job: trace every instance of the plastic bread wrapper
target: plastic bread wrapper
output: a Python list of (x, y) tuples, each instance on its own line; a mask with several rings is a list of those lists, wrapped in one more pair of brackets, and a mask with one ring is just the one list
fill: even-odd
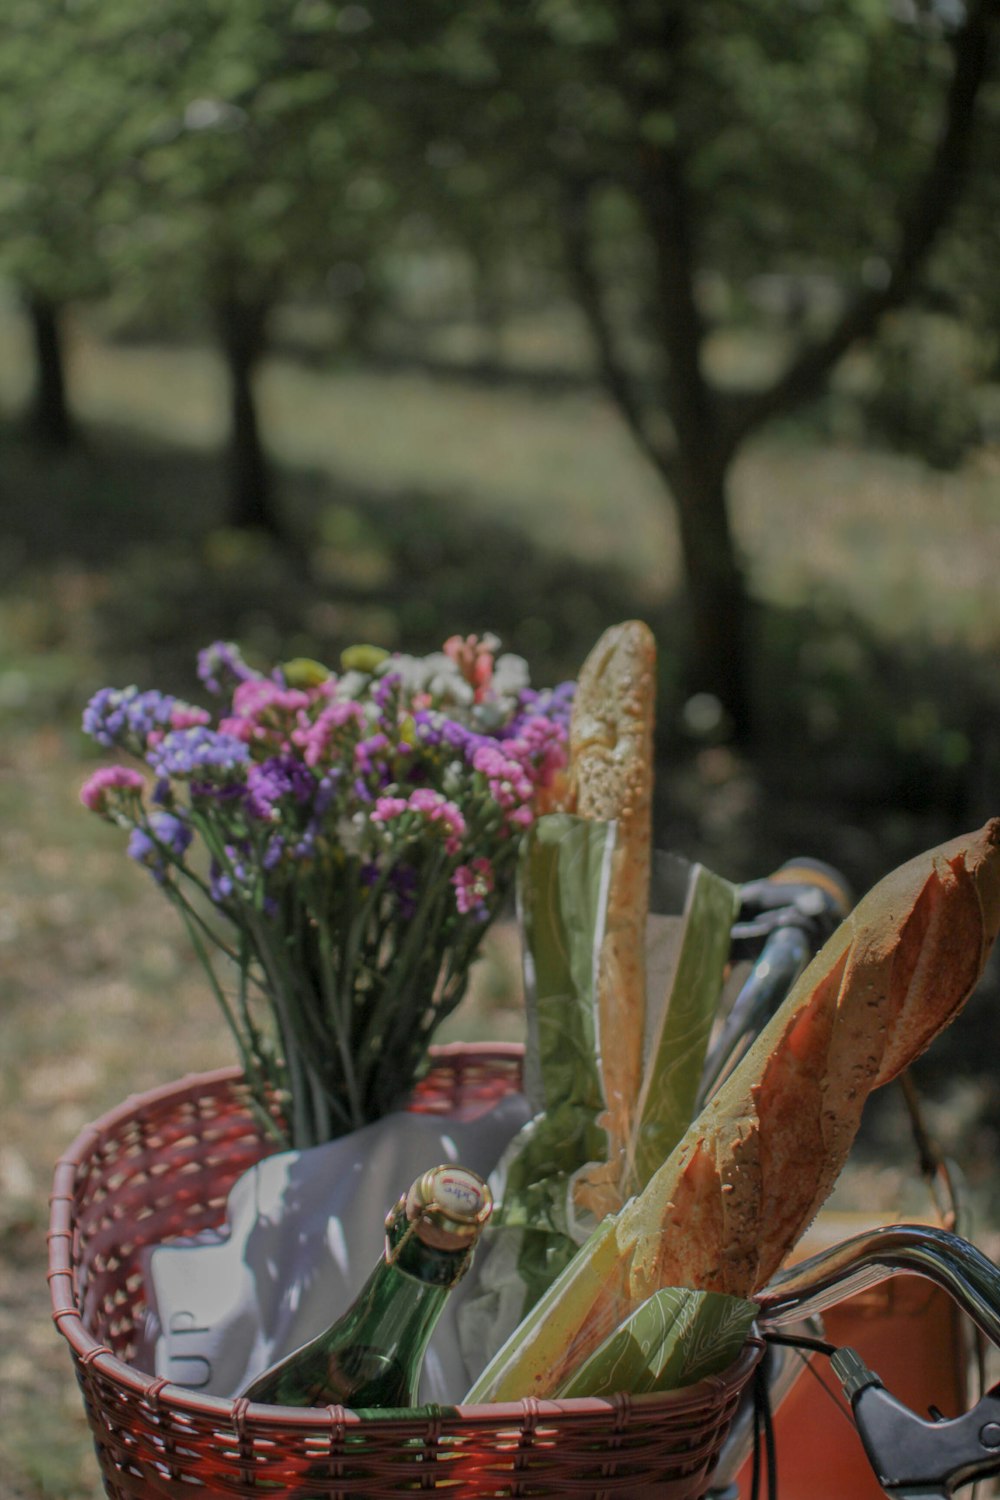
[(491, 1359), (596, 1227), (593, 1219), (574, 1206), (574, 1186), (581, 1176), (617, 1171), (622, 1198), (639, 1191), (689, 1125), (724, 980), (738, 898), (737, 889), (702, 866), (666, 853), (654, 854), (647, 928), (647, 1003), (643, 1026), (643, 1076), (635, 1081), (636, 1124), (624, 1163), (608, 1164), (608, 1139), (600, 1121), (605, 1109), (597, 987), (616, 825), (558, 812), (540, 819), (522, 847), (517, 894), (524, 955), (527, 1032), (525, 1089), (534, 1115), (506, 1149), (491, 1182), (498, 1208), (486, 1233), (475, 1293), (462, 1304), (459, 1327), (467, 1365)]

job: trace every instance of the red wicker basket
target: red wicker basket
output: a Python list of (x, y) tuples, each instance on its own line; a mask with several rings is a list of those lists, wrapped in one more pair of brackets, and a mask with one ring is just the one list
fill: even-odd
[[(131, 1098), (82, 1132), (55, 1170), (48, 1255), (54, 1321), (70, 1345), (107, 1494), (115, 1500), (200, 1500), (200, 1496), (344, 1500), (446, 1488), (454, 1500), (488, 1496), (658, 1496), (665, 1500), (699, 1500), (740, 1396), (761, 1354), (752, 1340), (729, 1371), (677, 1393), (655, 1396), (517, 1402), (363, 1420), (344, 1408), (295, 1411), (203, 1396), (141, 1373), (130, 1365), (144, 1304), (141, 1256), (149, 1244), (221, 1224), (233, 1181), (269, 1149), (256, 1123), (239, 1072), (223, 1069)], [(437, 1048), (434, 1067), (415, 1095), (412, 1108), (431, 1112), (498, 1098), (520, 1084), (519, 1047)]]

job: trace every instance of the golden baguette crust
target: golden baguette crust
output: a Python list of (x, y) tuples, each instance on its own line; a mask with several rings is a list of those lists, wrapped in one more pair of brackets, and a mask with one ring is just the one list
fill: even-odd
[(656, 647), (652, 632), (641, 621), (628, 621), (608, 629), (592, 649), (580, 673), (571, 718), (569, 742), (572, 805), (580, 816), (618, 823), (611, 865), (605, 933), (599, 957), (598, 988), (599, 1051), (607, 1110), (602, 1120), (609, 1137), (610, 1183), (579, 1184), (578, 1205), (602, 1215), (621, 1204), (615, 1187), (631, 1129), (632, 1116), (641, 1080), (645, 1006), (645, 941), (652, 840), (653, 740)]
[(622, 1211), (619, 1230), (627, 1241), (635, 1230), (631, 1281), (636, 1302), (665, 1284), (698, 1287), (746, 1296), (769, 1280), (826, 1199), (847, 1157), (869, 1092), (900, 1073), (956, 1014), (977, 982), (1000, 925), (1000, 818), (976, 833), (955, 839), (902, 865), (872, 889), (813, 960), (764, 1032), (641, 1195)]

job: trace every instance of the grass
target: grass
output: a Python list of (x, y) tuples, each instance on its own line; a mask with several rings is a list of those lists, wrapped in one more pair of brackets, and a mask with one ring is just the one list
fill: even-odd
[[(287, 357), (271, 361), (261, 382), (266, 433), (281, 467), (282, 503), (310, 547), (311, 575), (226, 526), (217, 448), (225, 410), (218, 364), (199, 348), (107, 345), (83, 324), (74, 338), (74, 385), (89, 444), (86, 453), (43, 464), (9, 433), (0, 578), (0, 1060), (4, 1121), (0, 1144), (0, 1500), (97, 1500), (96, 1472), (67, 1355), (48, 1320), (44, 1267), (45, 1201), (53, 1163), (82, 1125), (129, 1093), (232, 1057), (195, 962), (153, 887), (123, 857), (112, 831), (83, 815), (75, 791), (94, 754), (75, 728), (82, 702), (104, 680), (176, 687), (189, 679), (195, 649), (217, 635), (238, 636), (263, 655), (330, 654), (357, 637), (425, 647), (452, 629), (494, 625), (549, 678), (573, 671), (604, 624), (637, 613), (657, 623), (666, 689), (658, 809), (660, 840), (740, 880), (802, 850), (840, 863), (860, 889), (904, 856), (996, 812), (1000, 701), (993, 664), (1000, 639), (998, 455), (982, 452), (962, 472), (942, 477), (898, 456), (809, 443), (781, 433), (745, 452), (733, 478), (734, 519), (758, 604), (761, 689), (770, 727), (756, 758), (684, 734), (672, 679), (678, 561), (675, 529), (661, 492), (605, 398), (584, 388), (545, 395), (416, 374), (309, 369)], [(993, 1189), (1000, 1097), (978, 1060), (991, 1056), (993, 977), (926, 1075), (934, 1124), (987, 1200)], [(872, 1121), (868, 1153), (848, 1182), (856, 1200), (874, 1208), (912, 1202), (913, 1184), (899, 1107), (888, 1099)], [(520, 1031), (516, 937), (502, 929), (451, 1034), (514, 1036)], [(10, 312), (0, 317), (0, 413), (11, 419), (24, 395), (24, 332)]]

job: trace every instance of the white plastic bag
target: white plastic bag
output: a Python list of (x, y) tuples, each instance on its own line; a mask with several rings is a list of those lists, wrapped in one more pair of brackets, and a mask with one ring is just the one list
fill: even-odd
[[(148, 1255), (145, 1271), (149, 1310), (136, 1364), (148, 1372), (213, 1396), (231, 1397), (264, 1369), (326, 1328), (354, 1299), (383, 1249), (385, 1214), (422, 1171), (444, 1162), (458, 1162), (488, 1178), (508, 1142), (531, 1114), (525, 1097), (512, 1094), (474, 1118), (398, 1112), (328, 1144), (305, 1151), (289, 1151), (266, 1158), (238, 1179), (228, 1198), (227, 1226), (220, 1233), (157, 1246)], [(420, 1389), (421, 1402), (458, 1402), (476, 1374), (460, 1351), (456, 1319), (462, 1301), (474, 1285), (476, 1263), (448, 1301), (429, 1348)]]

